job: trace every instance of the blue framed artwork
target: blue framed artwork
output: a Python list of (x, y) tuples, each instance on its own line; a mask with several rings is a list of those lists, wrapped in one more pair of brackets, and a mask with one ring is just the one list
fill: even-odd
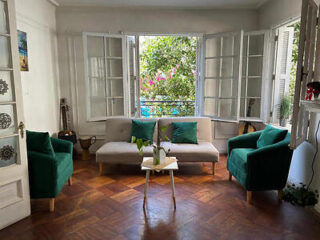
[(20, 71), (29, 71), (28, 56), (27, 38), (27, 34), (26, 32), (20, 31), (18, 29), (18, 43), (19, 57), (20, 67)]

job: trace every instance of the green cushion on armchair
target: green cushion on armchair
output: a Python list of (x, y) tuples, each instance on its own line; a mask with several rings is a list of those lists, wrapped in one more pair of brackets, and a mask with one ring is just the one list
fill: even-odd
[(287, 181), (292, 155), (293, 151), (289, 148), (290, 138), (290, 133), (286, 133), (285, 138), (275, 143), (262, 147), (258, 148), (257, 144), (258, 140), (262, 135), (264, 131), (259, 131), (257, 132), (251, 133), (232, 138), (228, 140), (228, 150), (227, 169), (240, 183), (247, 191), (280, 190), (284, 188)]
[(47, 152), (43, 152), (43, 148), (38, 151), (38, 148), (44, 143), (36, 142), (36, 137), (39, 137), (38, 142), (42, 139), (47, 139), (43, 133), (35, 134), (33, 131), (30, 138), (30, 131), (28, 131), (27, 140), (28, 165), (29, 171), (30, 192), (31, 198), (55, 198), (59, 193), (65, 184), (72, 175), (73, 171), (73, 158), (72, 160), (73, 145), (71, 142), (55, 138), (49, 138), (49, 142), (45, 143), (51, 145), (53, 153)]

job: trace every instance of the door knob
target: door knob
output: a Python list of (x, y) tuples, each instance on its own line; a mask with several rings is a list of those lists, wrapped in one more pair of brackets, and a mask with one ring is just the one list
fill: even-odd
[(21, 138), (24, 138), (24, 130), (25, 126), (23, 122), (21, 121), (19, 124), (18, 129), (19, 127)]

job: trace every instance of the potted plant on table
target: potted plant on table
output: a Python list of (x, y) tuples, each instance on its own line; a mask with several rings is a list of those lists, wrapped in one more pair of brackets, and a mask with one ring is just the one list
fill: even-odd
[(286, 127), (287, 123), (288, 118), (289, 119), (291, 108), (291, 99), (289, 95), (285, 95), (281, 101), (280, 108), (280, 126), (285, 127)]
[[(160, 129), (157, 140), (157, 144), (152, 144), (153, 150), (153, 163), (154, 165), (158, 165), (164, 163), (167, 155), (170, 151), (170, 149), (169, 149), (166, 151), (164, 147), (161, 146), (161, 141), (170, 141), (170, 139), (165, 135), (163, 139), (160, 135), (160, 132), (165, 132), (167, 128), (166, 126), (162, 126)], [(144, 141), (144, 140), (140, 138), (136, 138), (135, 136), (132, 136), (131, 141), (131, 143), (136, 143), (137, 149), (138, 147), (139, 153), (142, 157), (144, 153), (143, 148), (151, 145), (149, 141)]]

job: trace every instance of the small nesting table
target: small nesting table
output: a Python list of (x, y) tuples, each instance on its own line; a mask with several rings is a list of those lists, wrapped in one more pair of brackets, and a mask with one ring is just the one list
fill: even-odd
[[(161, 171), (169, 171), (171, 183), (172, 195), (174, 205), (174, 209), (176, 209), (175, 191), (174, 180), (173, 170), (178, 170), (178, 166), (177, 162), (174, 162), (170, 164), (161, 169)], [(141, 165), (141, 169), (142, 171), (146, 171), (146, 179), (144, 191), (144, 197), (143, 208), (145, 208), (147, 194), (149, 181), (151, 169), (152, 171), (153, 169), (146, 167), (145, 167)], [(152, 157), (144, 157), (142, 162), (152, 159)], [(172, 158), (176, 158), (174, 157), (169, 157)]]

